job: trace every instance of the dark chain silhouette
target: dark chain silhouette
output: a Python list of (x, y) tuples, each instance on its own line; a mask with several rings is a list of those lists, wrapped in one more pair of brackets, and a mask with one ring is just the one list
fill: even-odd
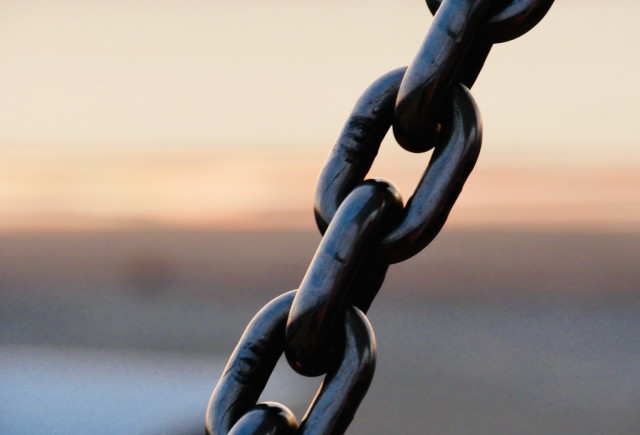
[[(389, 72), (371, 85), (356, 103), (320, 175), (316, 190), (314, 209), (317, 224), (323, 238), (298, 289), (281, 295), (262, 308), (247, 327), (211, 396), (206, 415), (206, 429), (209, 434), (340, 434), (345, 432), (369, 386), (375, 368), (376, 348), (373, 330), (365, 314), (381, 286), (389, 265), (408, 259), (426, 247), (440, 231), (478, 157), (482, 133), (480, 115), (469, 89), (476, 79), (493, 44), (519, 37), (535, 26), (551, 7), (553, 0), (427, 0), (428, 8), (436, 15), (417, 54), (410, 66)], [(399, 192), (386, 180), (365, 178), (390, 127), (399, 145), (411, 152), (433, 151), (430, 161), (414, 193), (404, 206)], [(286, 406), (273, 402), (256, 403), (283, 351), (292, 369), (303, 376), (325, 375), (322, 385), (300, 424)]]

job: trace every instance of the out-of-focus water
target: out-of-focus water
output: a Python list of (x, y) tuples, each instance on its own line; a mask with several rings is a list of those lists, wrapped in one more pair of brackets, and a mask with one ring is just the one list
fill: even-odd
[[(599, 434), (640, 434), (640, 235), (632, 234), (467, 233), (443, 234), (415, 259), (393, 266), (368, 315), (378, 339), (378, 360), (375, 377), (348, 433), (355, 434)], [(145, 233), (7, 236), (0, 243), (0, 434), (93, 434), (202, 433), (206, 404), (223, 366), (251, 316), (271, 298), (298, 285), (319, 239), (316, 233), (187, 233), (158, 231)], [(281, 362), (262, 399), (279, 401), (292, 408), (300, 420), (321, 379), (303, 379)]]
[(2, 346), (0, 353), (0, 434), (104, 434), (201, 433), (207, 399), (223, 366), (223, 359), (207, 356), (196, 357), (101, 350), (45, 348)]
[(640, 311), (623, 307), (554, 306), (502, 306), (475, 304), (398, 305), (382, 300), (387, 306), (370, 312), (370, 319), (376, 330), (379, 343), (378, 368), (370, 393), (362, 408), (362, 412), (373, 417), (373, 425), (364, 417), (354, 422), (354, 433), (390, 433), (400, 428), (402, 433), (485, 434), (541, 433), (568, 434), (636, 434), (640, 432)]
[[(207, 402), (226, 362), (227, 356), (211, 355), (200, 355), (96, 349), (40, 347), (26, 346), (0, 346), (0, 433), (4, 435), (37, 434), (203, 434)], [(286, 383), (278, 371), (263, 393), (285, 403), (301, 401), (300, 387)]]
[[(640, 425), (640, 313), (622, 307), (580, 308), (502, 307), (471, 305), (408, 306), (390, 303), (369, 313), (379, 341), (377, 372), (370, 390), (357, 414), (350, 433), (388, 434), (398, 430), (404, 433), (483, 434), (543, 433), (574, 434), (638, 434)], [(80, 433), (103, 434), (201, 433), (206, 404), (227, 356), (20, 346), (1, 346), (0, 357), (0, 434)], [(277, 371), (262, 399), (281, 401), (294, 409), (300, 418), (318, 382), (303, 382), (285, 368)]]

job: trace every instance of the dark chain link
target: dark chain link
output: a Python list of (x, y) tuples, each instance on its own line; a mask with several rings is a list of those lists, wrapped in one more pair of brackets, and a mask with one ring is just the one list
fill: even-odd
[[(478, 157), (482, 133), (480, 115), (469, 89), (476, 79), (493, 44), (518, 37), (536, 25), (551, 7), (553, 0), (427, 0), (428, 7), (436, 16), (417, 55), (409, 67), (392, 71), (374, 82), (359, 99), (347, 121), (320, 176), (316, 190), (314, 210), (317, 224), (323, 238), (298, 289), (279, 296), (264, 307), (248, 325), (211, 396), (206, 415), (206, 429), (209, 434), (338, 434), (345, 432), (369, 386), (374, 371), (376, 348), (373, 331), (365, 315), (382, 284), (389, 265), (410, 258), (429, 244), (441, 229)], [(383, 139), (392, 126), (397, 142), (407, 150), (417, 152), (434, 149), (426, 170), (413, 194), (404, 207), (399, 193), (389, 182), (379, 179), (365, 180)], [(299, 425), (293, 413), (285, 406), (272, 402), (256, 403), (283, 351), (292, 369), (305, 376), (326, 375), (319, 391)]]

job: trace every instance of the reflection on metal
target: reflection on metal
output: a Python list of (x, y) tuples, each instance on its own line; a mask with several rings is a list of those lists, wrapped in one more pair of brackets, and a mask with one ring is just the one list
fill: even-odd
[(372, 328), (364, 314), (353, 306), (342, 312), (335, 333), (335, 342), (340, 348), (334, 347), (324, 382), (299, 427), (291, 411), (283, 405), (268, 402), (255, 405), (284, 349), (284, 333), (289, 312), (297, 292), (291, 291), (280, 296), (269, 303), (255, 316), (247, 327), (228, 363), (210, 399), (206, 417), (206, 429), (210, 434), (244, 433), (276, 434), (298, 433), (305, 434), (342, 433), (346, 430), (369, 386), (374, 372), (376, 347)]
[[(482, 133), (480, 115), (469, 90), (480, 71), (493, 43), (506, 41), (524, 34), (540, 21), (552, 5), (553, 0), (426, 0), (435, 18), (416, 57), (409, 67), (394, 70), (374, 82), (360, 98), (347, 121), (319, 178), (314, 209), (319, 230), (324, 236), (298, 290), (286, 293), (267, 304), (248, 325), (210, 399), (206, 417), (206, 428), (209, 434), (339, 434), (345, 432), (369, 386), (375, 365), (375, 338), (365, 314), (382, 284), (389, 265), (410, 258), (429, 244), (441, 229), (478, 157)], [(420, 152), (435, 148), (430, 161), (415, 191), (404, 207), (399, 192), (385, 180), (364, 180), (377, 154), (380, 144), (391, 126), (399, 144), (409, 151)], [(292, 369), (305, 376), (326, 375), (320, 390), (299, 425), (294, 415), (286, 406), (272, 402), (256, 404), (280, 356), (284, 352)]]

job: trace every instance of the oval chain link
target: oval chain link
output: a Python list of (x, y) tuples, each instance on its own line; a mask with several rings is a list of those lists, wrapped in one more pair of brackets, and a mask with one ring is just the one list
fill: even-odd
[[(367, 251), (372, 249), (376, 240), (386, 223), (395, 221), (402, 208), (402, 200), (394, 187), (382, 180), (367, 180), (356, 187), (341, 204), (334, 218), (331, 222), (319, 246), (303, 279), (290, 311), (286, 329), (286, 355), (291, 367), (299, 373), (308, 376), (317, 376), (326, 372), (327, 361), (330, 357), (330, 338), (339, 314), (344, 311), (345, 305), (353, 305), (361, 307), (354, 299), (364, 299), (367, 308), (380, 287), (353, 286), (351, 284), (362, 264), (370, 266), (365, 260)], [(352, 294), (355, 290), (360, 294)]]
[(285, 326), (296, 291), (294, 290), (277, 297), (259, 311), (247, 327), (228, 362), (208, 404), (206, 419), (206, 429), (209, 434), (252, 433), (293, 433), (310, 435), (344, 433), (355, 413), (370, 384), (375, 368), (376, 345), (373, 330), (364, 314), (355, 307), (351, 307), (342, 313), (342, 322), (339, 322), (337, 345), (341, 348), (331, 360), (324, 381), (299, 427), (292, 412), (283, 405), (266, 402), (268, 406), (256, 403), (284, 349)]
[[(409, 258), (424, 248), (437, 234), (443, 225), (478, 157), (481, 143), (482, 127), (479, 113), (472, 97), (463, 85), (456, 85), (450, 105), (447, 109), (445, 128), (438, 138), (438, 143), (425, 172), (416, 189), (404, 208), (400, 221), (383, 236), (376, 248), (379, 260), (389, 264), (396, 263)], [(314, 210), (318, 227), (322, 231), (332, 219), (345, 196), (363, 180), (370, 168), (384, 136), (391, 124), (393, 106), (404, 68), (391, 72), (374, 82), (358, 101), (321, 173), (317, 186)]]
[(436, 138), (441, 129), (441, 120), (439, 116), (453, 84), (457, 81), (471, 88), (477, 77), (493, 44), (511, 39), (525, 33), (541, 20), (551, 6), (554, 0), (427, 0), (428, 7), (435, 13), (434, 19), (413, 61), (408, 68), (399, 90), (396, 105), (393, 129), (396, 140), (406, 151), (423, 152), (434, 148)]

